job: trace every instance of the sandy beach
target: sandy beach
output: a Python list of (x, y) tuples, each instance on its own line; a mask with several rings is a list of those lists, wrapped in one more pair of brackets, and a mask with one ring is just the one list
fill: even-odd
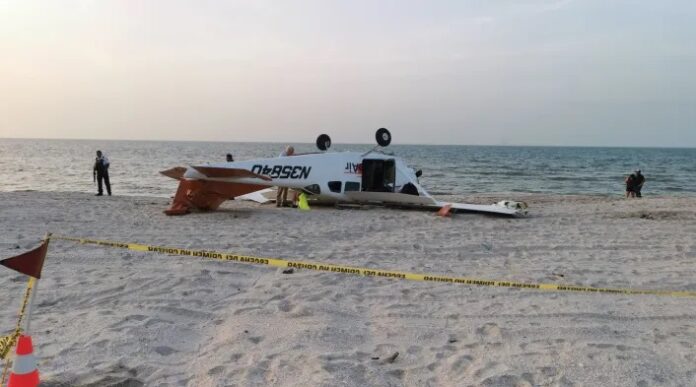
[[(696, 386), (696, 299), (564, 293), (391, 280), (298, 270), (286, 275), (280, 269), (52, 241), (38, 292), (31, 328), (45, 386), (484, 386)], [(220, 251), (413, 272), (574, 285), (696, 291), (696, 198), (647, 198), (640, 200), (584, 196), (498, 195), (442, 199), (486, 203), (505, 198), (528, 201), (531, 216), (515, 219), (468, 214), (439, 219), (434, 213), (377, 208), (314, 208), (309, 212), (239, 201), (228, 202), (217, 212), (176, 217), (163, 215), (168, 199), (144, 197), (96, 197), (86, 193), (0, 192), (0, 257), (8, 257), (37, 245), (44, 233)], [(4, 267), (0, 272), (0, 335), (11, 332), (26, 279)]]

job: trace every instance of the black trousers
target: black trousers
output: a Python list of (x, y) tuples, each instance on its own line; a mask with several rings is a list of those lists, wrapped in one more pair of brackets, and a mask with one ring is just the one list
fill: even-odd
[(102, 180), (106, 188), (108, 195), (111, 195), (111, 190), (108, 171), (105, 171), (101, 173), (99, 172), (97, 173), (98, 191), (99, 194), (103, 194), (102, 182)]

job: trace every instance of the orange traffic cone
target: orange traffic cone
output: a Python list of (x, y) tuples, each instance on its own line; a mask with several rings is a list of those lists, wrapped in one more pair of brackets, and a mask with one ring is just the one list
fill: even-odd
[(39, 383), (39, 373), (36, 365), (36, 361), (33, 352), (33, 344), (32, 346), (31, 336), (20, 335), (17, 345), (16, 352), (16, 356), (14, 360), (13, 370), (10, 374), (7, 387), (36, 387)]

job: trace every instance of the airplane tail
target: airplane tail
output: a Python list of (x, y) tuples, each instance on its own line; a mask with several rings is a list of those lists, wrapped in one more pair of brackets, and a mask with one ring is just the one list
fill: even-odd
[(164, 175), (179, 180), (179, 185), (170, 208), (163, 212), (168, 215), (183, 215), (189, 213), (192, 208), (204, 211), (211, 211), (217, 209), (224, 201), (229, 200), (242, 195), (261, 190), (268, 187), (262, 185), (235, 183), (215, 181), (199, 180), (188, 180), (183, 177), (186, 168), (179, 167), (160, 172)]
[(187, 168), (178, 166), (179, 167), (174, 167), (167, 170), (161, 171), (160, 170), (160, 174), (178, 180), (182, 180), (184, 179), (184, 175), (186, 171), (186, 169)]
[(192, 208), (204, 211), (211, 211), (217, 209), (224, 201), (232, 199), (239, 196), (264, 189), (266, 186), (247, 184), (197, 180), (184, 180), (180, 181), (177, 191), (170, 208), (163, 212), (168, 215), (183, 215), (189, 213)]

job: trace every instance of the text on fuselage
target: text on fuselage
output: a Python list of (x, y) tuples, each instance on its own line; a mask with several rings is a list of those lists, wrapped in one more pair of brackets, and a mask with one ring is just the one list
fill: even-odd
[(262, 165), (257, 164), (252, 167), (252, 172), (258, 174), (268, 176), (272, 178), (291, 179), (306, 179), (310, 174), (312, 167), (305, 166), (275, 165), (274, 166)]
[(352, 174), (362, 175), (362, 163), (357, 163), (348, 162), (346, 165), (345, 170), (344, 168), (345, 173)]

